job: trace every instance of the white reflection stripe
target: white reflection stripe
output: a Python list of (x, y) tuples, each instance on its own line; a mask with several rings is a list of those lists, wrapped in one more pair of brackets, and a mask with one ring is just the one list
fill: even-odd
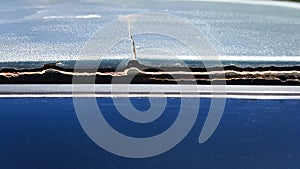
[[(266, 6), (281, 7), (292, 8), (296, 9), (300, 9), (300, 5), (298, 3), (292, 2), (282, 2), (278, 1), (264, 0), (189, 0), (187, 1), (204, 2), (213, 2), (230, 3), (240, 4), (255, 5)], [(166, 1), (177, 1), (175, 0), (163, 0)]]
[(211, 85), (198, 85), (198, 91), (193, 91), (194, 87), (187, 85), (159, 85), (137, 84), (125, 85), (127, 84), (99, 84), (95, 85), (95, 93), (91, 93), (91, 85), (76, 85), (76, 92), (73, 93), (71, 84), (31, 84), (27, 85), (24, 84), (20, 85), (0, 85), (0, 97), (4, 98), (35, 97), (193, 97), (216, 98), (229, 98), (252, 99), (300, 99), (300, 86), (263, 86), (241, 85), (229, 85), (225, 86), (226, 90), (226, 93), (222, 92), (223, 86), (213, 86), (213, 92)]

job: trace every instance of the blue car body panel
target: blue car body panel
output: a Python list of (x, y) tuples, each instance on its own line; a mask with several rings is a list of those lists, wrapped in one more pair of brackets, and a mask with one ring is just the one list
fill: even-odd
[[(132, 159), (114, 155), (97, 146), (84, 132), (76, 116), (71, 98), (1, 98), (0, 103), (0, 129), (1, 133), (0, 142), (0, 167), (13, 169), (22, 168), (27, 169), (74, 168), (83, 169), (104, 168), (230, 168), (298, 168), (300, 159), (300, 118), (299, 114), (300, 106), (300, 100), (272, 100), (228, 99), (222, 119), (216, 131), (208, 141), (202, 144), (198, 144), (198, 138), (209, 109), (210, 99), (200, 99), (200, 109), (196, 123), (186, 138), (174, 148), (158, 156), (142, 159)], [(136, 124), (123, 118), (116, 110), (111, 98), (98, 98), (97, 101), (107, 121), (118, 131), (128, 136), (141, 137), (147, 137), (158, 134), (170, 126), (177, 116), (181, 98), (168, 98), (168, 105), (162, 116), (154, 122), (147, 124)], [(138, 110), (146, 110), (150, 106), (147, 99), (131, 98), (132, 102)]]
[[(170, 150), (162, 154), (148, 158), (135, 159), (118, 156), (106, 151), (93, 142), (84, 131), (77, 118), (72, 98), (68, 97), (28, 97), (35, 93), (24, 88), (20, 94), (13, 86), (8, 93), (8, 84), (0, 84), (0, 169), (103, 169), (141, 169), (184, 168), (191, 169), (208, 168), (241, 169), (265, 168), (278, 169), (300, 169), (300, 99), (255, 99), (235, 98), (227, 99), (223, 116), (218, 127), (212, 136), (204, 143), (200, 144), (198, 140), (200, 132), (204, 125), (210, 107), (211, 99), (201, 97), (199, 113), (195, 124), (190, 132), (180, 143)], [(42, 2), (54, 2), (47, 4), (35, 4), (33, 0), (16, 0), (0, 2), (0, 68), (23, 69), (41, 68), (44, 64), (57, 63), (62, 67), (74, 67), (78, 55), (92, 35), (102, 27), (115, 20), (125, 15), (147, 12), (156, 12), (169, 14), (185, 19), (198, 28), (213, 46), (224, 66), (233, 65), (240, 67), (260, 67), (273, 66), (284, 67), (300, 65), (300, 38), (299, 34), (300, 16), (300, 4), (289, 2), (226, 1), (214, 2), (205, 1), (187, 2), (131, 1), (127, 5), (120, 1), (104, 2), (99, 3), (91, 1), (71, 3), (67, 0), (62, 2), (48, 0)], [(160, 118), (148, 124), (137, 124), (124, 118), (117, 111), (111, 97), (97, 97), (98, 105), (106, 119), (113, 128), (127, 136), (142, 138), (157, 135), (170, 127), (178, 115), (181, 99), (169, 97), (166, 110)], [(180, 55), (185, 52), (174, 40), (155, 35), (154, 38), (149, 36), (135, 37), (136, 45), (141, 49), (146, 48), (165, 47), (175, 55)], [(132, 41), (128, 38), (121, 42), (114, 52), (115, 58), (108, 57), (108, 64), (132, 57)], [(135, 97), (130, 99), (137, 109), (143, 111), (150, 107), (149, 101), (144, 98)], [(163, 63), (177, 62), (176, 57), (167, 55), (167, 60), (153, 60), (148, 58), (151, 66)], [(31, 87), (44, 94), (62, 94), (52, 84), (46, 92), (37, 87)], [(184, 61), (200, 66), (200, 60), (191, 60), (188, 55)], [(284, 93), (273, 91), (282, 96), (288, 95), (293, 85)], [(271, 90), (266, 92), (269, 98), (273, 96)], [(1, 75), (7, 79), (5, 70)], [(190, 32), (181, 32), (183, 37)], [(143, 56), (139, 56), (138, 60), (142, 62)], [(23, 98), (15, 97), (23, 93)], [(18, 78), (12, 74), (9, 78)], [(240, 96), (248, 97), (243, 92)], [(188, 116), (190, 112), (183, 112)], [(200, 99), (196, 97), (187, 99)], [(251, 86), (248, 91), (252, 90)]]

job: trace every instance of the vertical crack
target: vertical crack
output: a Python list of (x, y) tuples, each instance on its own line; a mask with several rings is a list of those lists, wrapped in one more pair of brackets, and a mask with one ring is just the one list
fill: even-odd
[(137, 53), (134, 39), (132, 33), (130, 26), (129, 26), (128, 30), (129, 32), (129, 36), (131, 40), (132, 44), (132, 49), (134, 56), (134, 60), (138, 59), (135, 57), (137, 57)]
[(133, 61), (134, 60), (138, 59), (137, 58), (137, 52), (135, 44), (134, 38), (132, 34), (131, 23), (130, 18), (125, 16), (126, 17), (122, 17), (121, 20), (126, 22), (127, 23), (127, 27), (129, 35), (129, 37), (132, 43), (132, 51), (134, 55)]

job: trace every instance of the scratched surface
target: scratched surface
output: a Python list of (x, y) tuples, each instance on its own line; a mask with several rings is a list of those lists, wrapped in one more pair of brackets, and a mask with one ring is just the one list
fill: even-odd
[[(123, 15), (144, 12), (162, 12), (178, 16), (186, 19), (199, 28), (214, 46), (217, 54), (227, 61), (226, 64), (241, 62), (245, 59), (249, 59), (260, 67), (277, 58), (281, 58), (280, 63), (276, 62), (272, 62), (271, 64), (298, 64), (300, 53), (300, 33), (299, 29), (300, 23), (300, 9), (294, 8), (273, 6), (212, 2), (182, 2), (178, 3), (170, 2), (165, 2), (146, 4), (142, 2), (137, 4), (132, 3), (126, 6), (90, 2), (41, 5), (31, 5), (17, 2), (4, 1), (0, 6), (0, 62), (7, 62), (38, 61), (42, 62), (51, 61), (65, 61), (76, 60), (82, 48), (87, 41), (98, 29)], [(184, 60), (190, 60), (192, 57), (187, 48), (181, 46), (177, 41), (165, 37), (155, 36), (144, 36), (136, 37), (137, 52), (149, 48), (159, 48), (163, 46), (166, 54), (165, 58), (170, 60), (174, 59), (173, 55), (182, 55)], [(132, 51), (129, 37), (115, 47), (114, 56), (110, 59), (117, 59), (132, 58)], [(184, 36), (187, 32), (179, 32)], [(255, 63), (256, 59), (261, 61)], [(138, 56), (141, 60), (143, 56)], [(9, 66), (8, 62), (7, 64), (2, 66)]]

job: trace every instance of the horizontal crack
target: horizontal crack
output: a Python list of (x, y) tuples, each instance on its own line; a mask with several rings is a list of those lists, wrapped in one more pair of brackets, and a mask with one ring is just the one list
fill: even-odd
[(132, 79), (131, 83), (141, 83), (145, 84), (160, 83), (172, 84), (181, 81), (188, 83), (196, 81), (199, 84), (205, 84), (214, 81), (225, 81), (232, 84), (258, 84), (256, 83), (275, 85), (279, 84), (282, 85), (287, 84), (300, 85), (300, 67), (296, 66), (292, 67), (268, 67), (246, 68), (242, 68), (234, 66), (227, 66), (223, 68), (214, 67), (207, 70), (203, 68), (166, 67), (159, 67), (155, 68), (141, 64), (134, 60), (129, 62), (127, 66), (123, 69), (119, 71), (115, 71), (114, 69), (80, 69), (75, 71), (74, 69), (67, 69), (60, 67), (55, 64), (47, 64), (40, 68), (32, 69), (24, 69), (18, 70), (13, 68), (0, 70), (0, 83), (4, 84), (7, 83), (65, 83), (70, 84), (74, 76), (83, 78), (88, 77), (95, 76), (95, 83), (111, 83), (112, 78), (122, 79), (119, 81), (130, 78)]

